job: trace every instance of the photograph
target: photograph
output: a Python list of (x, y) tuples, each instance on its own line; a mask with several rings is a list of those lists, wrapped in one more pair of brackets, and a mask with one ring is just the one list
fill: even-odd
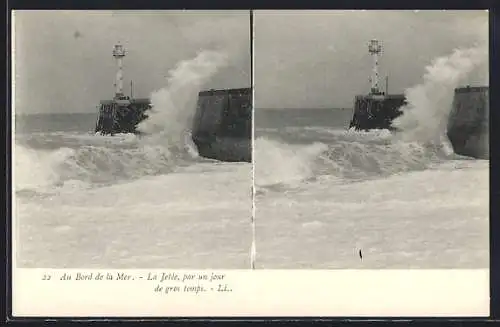
[(14, 267), (59, 269), (72, 268), (101, 269), (250, 269), (250, 250), (252, 242), (252, 149), (251, 26), (250, 11), (185, 11), (14, 10), (12, 14), (12, 81), (13, 253)]
[(254, 165), (256, 238), (257, 250), (256, 269), (489, 269), (489, 96), (488, 11), (484, 10), (410, 10), (349, 10), (287, 11), (255, 10), (254, 15)]

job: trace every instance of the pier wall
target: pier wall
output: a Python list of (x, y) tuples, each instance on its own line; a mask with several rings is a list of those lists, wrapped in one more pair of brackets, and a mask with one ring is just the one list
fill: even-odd
[(466, 156), (482, 159), (489, 159), (489, 87), (472, 87), (456, 88), (453, 103), (448, 122), (447, 129), (447, 135), (453, 147), (455, 153)]
[(242, 88), (238, 89), (211, 90), (199, 92), (198, 101), (196, 112), (193, 119), (192, 132), (192, 138), (201, 156), (222, 161), (251, 161), (252, 110), (251, 95), (251, 88)]
[(354, 128), (357, 130), (384, 129), (392, 130), (393, 129), (391, 125), (392, 121), (402, 113), (398, 109), (405, 104), (405, 96), (402, 94), (397, 94), (395, 95), (383, 95), (379, 96), (367, 95), (359, 95), (355, 97), (353, 118), (351, 120), (349, 128)]
[(129, 105), (121, 105), (112, 100), (105, 100), (101, 101), (96, 125), (95, 132), (99, 132), (103, 134), (132, 133), (136, 133), (137, 124), (147, 118), (147, 112), (151, 107), (149, 99), (131, 99)]
[(101, 101), (99, 109), (98, 115), (95, 132), (100, 132), (103, 134), (112, 134), (114, 129), (115, 121), (116, 109), (116, 105), (111, 101)]

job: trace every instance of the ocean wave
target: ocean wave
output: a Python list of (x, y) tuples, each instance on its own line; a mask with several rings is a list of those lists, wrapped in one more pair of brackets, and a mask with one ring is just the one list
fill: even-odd
[(285, 185), (291, 187), (300, 185), (301, 182), (314, 175), (314, 161), (323, 153), (328, 149), (328, 145), (318, 142), (307, 146), (282, 143), (279, 141), (261, 137), (254, 141), (255, 169), (255, 182), (257, 186), (272, 186)]
[(149, 175), (165, 174), (173, 171), (180, 166), (187, 165), (199, 159), (194, 145), (187, 143), (180, 145), (154, 143), (149, 139), (145, 139), (133, 146), (118, 146), (119, 139), (115, 141), (112, 146), (101, 144), (89, 144), (72, 147), (65, 146), (55, 149), (37, 149), (19, 144), (15, 144), (14, 155), (14, 163), (15, 175), (14, 189), (21, 191), (25, 190), (49, 191), (55, 188), (80, 189), (102, 184), (107, 184), (122, 180), (133, 179)]
[(403, 172), (428, 169), (434, 165), (449, 160), (461, 158), (453, 153), (449, 144), (444, 141), (439, 143), (407, 142), (386, 130), (377, 130), (365, 132), (330, 130), (331, 137), (328, 142), (316, 142), (308, 144), (293, 144), (265, 137), (258, 138), (255, 142), (255, 183), (260, 189), (296, 188), (306, 183), (315, 181), (322, 176), (327, 176), (348, 181), (355, 181), (385, 177)]

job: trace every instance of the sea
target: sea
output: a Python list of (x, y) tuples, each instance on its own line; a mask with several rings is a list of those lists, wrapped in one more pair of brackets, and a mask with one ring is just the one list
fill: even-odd
[[(272, 269), (483, 268), (489, 265), (489, 161), (458, 156), (445, 147), (399, 140), (386, 129), (367, 132), (347, 130), (353, 109), (309, 109), (267, 110), (255, 109), (254, 163), (256, 248), (255, 265), (256, 269)], [(94, 134), (96, 114), (44, 114), (16, 116), (14, 142), (14, 181), (17, 266), (33, 268), (162, 268), (245, 269), (250, 267), (252, 193), (252, 163), (225, 163), (199, 157), (194, 146), (188, 139), (180, 145), (163, 143), (161, 139), (126, 135), (104, 136)]]
[(357, 131), (348, 129), (353, 109), (286, 109), (257, 109), (255, 111), (255, 137), (254, 150), (255, 175), (256, 267), (262, 269), (406, 269), (488, 268), (489, 261), (489, 161), (459, 156), (453, 153), (450, 144), (435, 144), (401, 139), (387, 130)]
[(16, 117), (14, 160), (15, 217), (17, 225), (17, 266), (31, 268), (203, 268), (224, 269), (249, 267), (249, 250), (251, 243), (251, 163), (224, 163), (199, 157), (194, 145), (187, 140), (185, 144), (167, 144), (158, 139), (128, 135), (102, 136), (94, 134), (96, 114), (44, 114)]

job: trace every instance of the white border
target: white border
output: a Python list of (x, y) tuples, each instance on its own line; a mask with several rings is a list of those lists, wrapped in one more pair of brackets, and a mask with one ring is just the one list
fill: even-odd
[[(117, 275), (120, 271), (115, 270), (63, 270), (17, 269), (13, 295), (13, 315), (62, 317), (66, 316), (123, 317), (175, 317), (196, 316), (200, 317), (231, 316), (236, 317), (269, 316), (342, 316), (370, 317), (379, 316), (417, 317), (422, 316), (443, 317), (466, 316), (485, 317), (489, 315), (489, 270), (361, 270), (248, 270), (218, 271), (214, 273), (226, 275), (222, 283), (232, 292), (216, 292), (219, 282), (207, 282), (195, 281), (189, 284), (215, 290), (197, 294), (182, 292), (170, 293), (154, 292), (156, 285), (184, 287), (181, 281), (147, 281), (148, 270), (121, 270), (135, 277), (134, 281), (112, 280), (84, 280), (60, 281), (62, 274), (93, 273), (93, 279), (99, 273)], [(159, 274), (176, 272), (181, 278), (185, 273), (206, 274), (211, 275), (211, 271), (152, 271)], [(44, 275), (51, 275), (51, 280), (42, 280)]]

